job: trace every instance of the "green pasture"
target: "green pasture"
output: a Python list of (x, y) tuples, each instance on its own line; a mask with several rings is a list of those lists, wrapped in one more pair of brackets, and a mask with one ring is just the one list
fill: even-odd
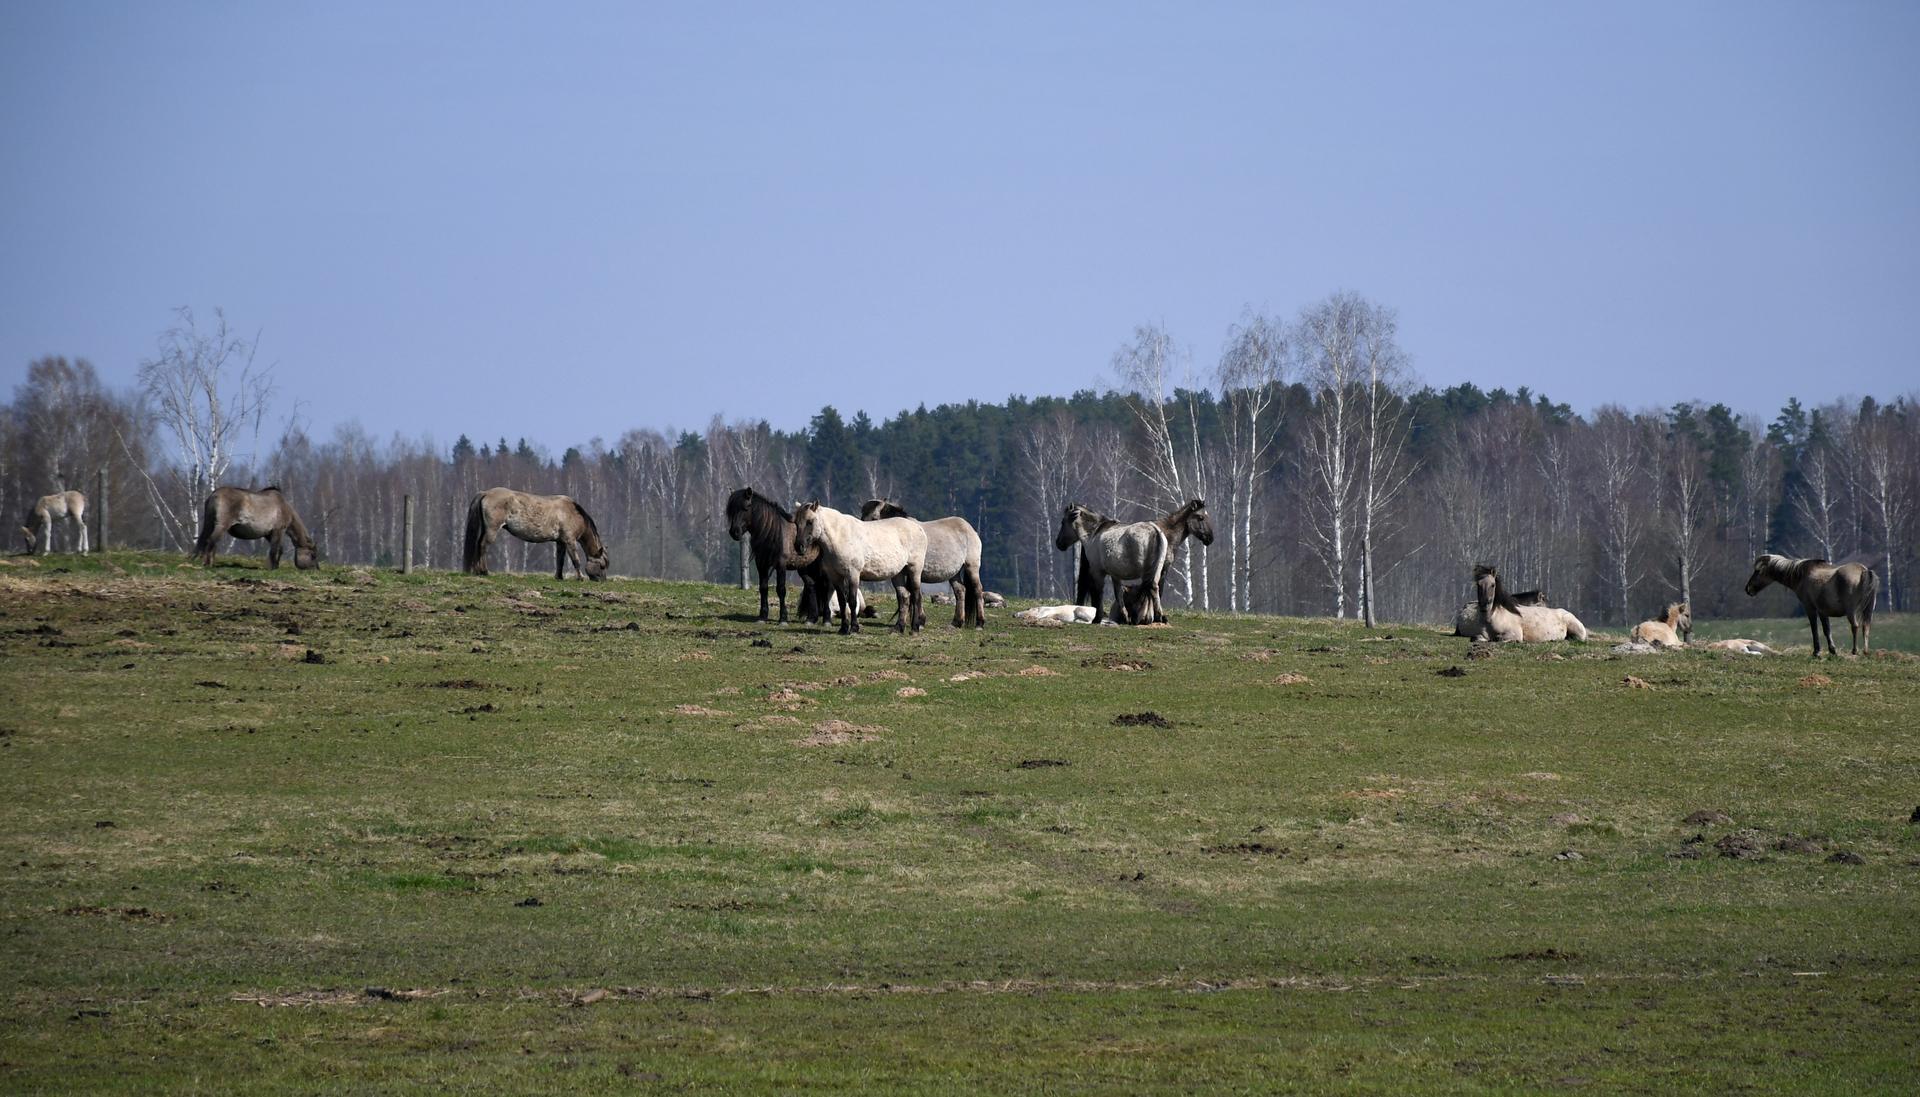
[(935, 625), (918, 637), (759, 624), (755, 594), (696, 584), (356, 571), (268, 572), (249, 559), (201, 570), (168, 555), (116, 553), (0, 565), (0, 1088), (10, 1092), (657, 1091), (1517, 1093), (1521, 1092), (1914, 1093), (1920, 1084), (1920, 662), (1920, 623), (1883, 615), (1871, 658), (1810, 660), (1804, 621), (1699, 622), (1695, 639), (1750, 635), (1793, 654), (1612, 656), (1605, 642), (1477, 649), (1432, 627), (1175, 613), (1168, 628), (1022, 627), (998, 611), (984, 634)]

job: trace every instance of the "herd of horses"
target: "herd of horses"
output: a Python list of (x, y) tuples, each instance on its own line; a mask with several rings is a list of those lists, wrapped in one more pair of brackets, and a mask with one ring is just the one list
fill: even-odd
[[(950, 585), (954, 627), (986, 627), (985, 606), (996, 599), (982, 585), (982, 538), (965, 518), (954, 516), (920, 521), (891, 500), (869, 499), (856, 517), (812, 500), (788, 510), (747, 486), (730, 494), (724, 510), (731, 539), (748, 542), (759, 573), (759, 620), (770, 620), (769, 582), (777, 594), (779, 623), (788, 623), (787, 574), (800, 577), (799, 620), (817, 625), (838, 617), (841, 634), (860, 632), (863, 582), (889, 582), (897, 597), (896, 632), (925, 628), (922, 588), (927, 583)], [(1190, 537), (1210, 546), (1214, 534), (1204, 501), (1196, 499), (1157, 519), (1123, 523), (1076, 503), (1065, 507), (1054, 543), (1059, 551), (1079, 550), (1075, 603), (1029, 609), (1021, 615), (1039, 621), (1140, 624), (1166, 623), (1161, 589), (1169, 561)], [(611, 564), (608, 551), (589, 512), (572, 498), (497, 487), (477, 493), (468, 507), (463, 558), (466, 573), (486, 575), (488, 549), (503, 530), (526, 542), (555, 544), (555, 579), (564, 580), (568, 563), (586, 580), (603, 580)], [(1850, 626), (1852, 655), (1869, 650), (1872, 612), (1879, 581), (1869, 567), (1767, 553), (1759, 556), (1744, 590), (1750, 598), (1775, 583), (1795, 592), (1807, 616), (1815, 654), (1837, 655), (1829, 621), (1843, 616)], [(268, 567), (276, 569), (289, 542), (297, 569), (317, 568), (319, 547), (277, 484), (261, 489), (219, 487), (205, 499), (192, 555), (209, 567), (223, 538), (269, 541)], [(1474, 596), (1456, 615), (1455, 634), (1483, 642), (1536, 642), (1588, 639), (1588, 630), (1571, 611), (1549, 605), (1540, 591), (1509, 593), (1496, 568), (1481, 564), (1473, 570)], [(78, 552), (89, 552), (84, 493), (62, 490), (36, 500), (21, 527), (29, 554), (50, 552), (55, 530), (63, 522), (75, 531)], [(1658, 617), (1633, 626), (1632, 641), (1655, 649), (1688, 647), (1693, 621), (1686, 603), (1673, 602)], [(1755, 640), (1722, 640), (1707, 647), (1756, 653), (1772, 651)], [(1111, 611), (1102, 605), (1108, 581), (1114, 590)]]

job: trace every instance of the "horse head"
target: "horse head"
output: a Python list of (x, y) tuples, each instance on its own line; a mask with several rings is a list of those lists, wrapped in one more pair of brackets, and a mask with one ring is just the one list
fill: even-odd
[(1069, 504), (1064, 510), (1062, 522), (1055, 540), (1056, 548), (1061, 551), (1066, 551), (1075, 543), (1082, 539), (1083, 533), (1081, 527), (1084, 517), (1089, 513), (1086, 508), (1078, 504)]
[(1214, 532), (1203, 500), (1196, 499), (1191, 501), (1185, 506), (1186, 515), (1184, 522), (1188, 535), (1198, 539), (1204, 545), (1212, 545), (1214, 538)]
[(751, 487), (741, 487), (730, 494), (725, 511), (728, 521), (729, 538), (738, 541), (748, 534), (748, 510), (753, 494)]
[(1753, 572), (1745, 586), (1745, 593), (1750, 597), (1755, 596), (1776, 579), (1787, 559), (1774, 554), (1763, 554), (1756, 559)]
[(34, 551), (37, 545), (37, 537), (33, 529), (27, 525), (22, 525), (20, 529), (24, 539), (27, 553), (31, 555)]
[(610, 564), (610, 556), (603, 543), (598, 552), (585, 555), (585, 573), (590, 580), (597, 581), (604, 580)]
[(816, 499), (796, 505), (793, 512), (794, 536), (794, 546), (796, 554), (804, 555), (813, 548), (818, 536), (819, 512), (821, 505)]
[(297, 570), (311, 570), (317, 568), (317, 546), (311, 543), (305, 545), (296, 545), (294, 556), (294, 562)]

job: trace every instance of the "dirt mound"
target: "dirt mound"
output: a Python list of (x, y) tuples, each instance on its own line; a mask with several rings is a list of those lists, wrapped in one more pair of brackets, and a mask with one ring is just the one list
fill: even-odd
[(1795, 683), (1802, 688), (1818, 688), (1832, 685), (1833, 681), (1830, 677), (1823, 674), (1815, 673), (1804, 676)]
[(1279, 685), (1296, 685), (1309, 683), (1311, 679), (1304, 675), (1292, 672), (1285, 672), (1272, 679), (1272, 684)]
[(1653, 690), (1656, 688), (1650, 682), (1633, 675), (1627, 675), (1622, 679), (1623, 684), (1630, 688), (1648, 690)]
[(1117, 715), (1112, 722), (1117, 726), (1145, 726), (1163, 729), (1171, 729), (1173, 725), (1167, 719), (1152, 711)]
[(882, 727), (858, 725), (835, 719), (816, 724), (813, 734), (796, 741), (797, 745), (809, 747), (844, 745), (853, 743), (874, 741), (889, 730)]

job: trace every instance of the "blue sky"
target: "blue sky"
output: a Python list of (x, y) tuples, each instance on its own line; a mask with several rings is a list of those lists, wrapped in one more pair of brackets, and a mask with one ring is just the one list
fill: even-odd
[(637, 426), (699, 426), (714, 412), (797, 428), (824, 402), (883, 416), (916, 404), (1067, 392), (1106, 381), (1111, 353), (1141, 321), (1164, 324), (1207, 370), (1229, 325), (1249, 306), (1288, 314), (1336, 289), (1353, 289), (1399, 310), (1403, 343), (1426, 382), (1532, 385), (1581, 408), (1704, 397), (1769, 414), (1787, 395), (1900, 394), (1920, 387), (1920, 64), (1920, 5), (1901, 3), (1034, 5), (129, 4), (80, 2), (0, 5), (0, 385), (45, 353), (90, 357), (113, 384), (128, 384), (176, 305), (223, 306), (278, 365), (282, 416), (296, 405), (319, 432), (353, 418), (375, 433), (530, 437), (553, 448)]

